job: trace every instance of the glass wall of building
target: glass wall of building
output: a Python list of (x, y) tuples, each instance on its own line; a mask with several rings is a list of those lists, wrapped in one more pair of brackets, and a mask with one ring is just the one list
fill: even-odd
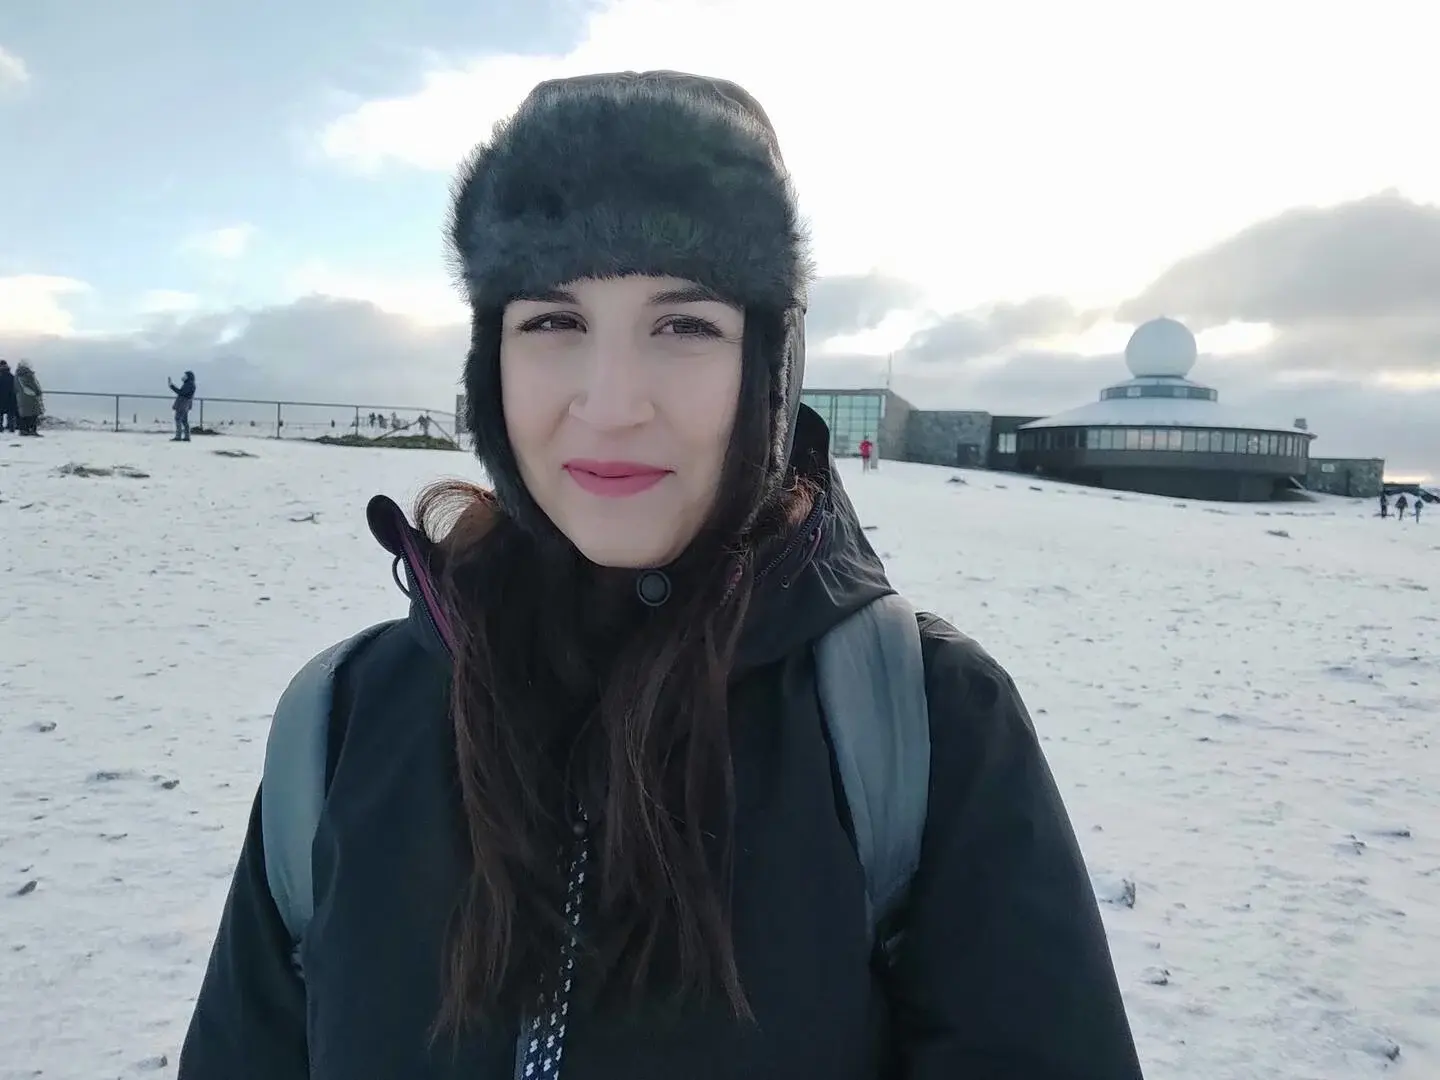
[(1209, 454), (1228, 454), (1308, 458), (1309, 437), (1280, 433), (1172, 428), (1107, 427), (1039, 429), (1020, 433), (1019, 449), (1034, 451), (1085, 449), (1104, 451), (1190, 452)]
[(817, 412), (826, 421), (831, 433), (831, 451), (836, 457), (858, 456), (860, 442), (867, 438), (878, 446), (880, 422), (884, 414), (884, 393), (829, 393), (818, 391), (802, 393), (802, 401)]

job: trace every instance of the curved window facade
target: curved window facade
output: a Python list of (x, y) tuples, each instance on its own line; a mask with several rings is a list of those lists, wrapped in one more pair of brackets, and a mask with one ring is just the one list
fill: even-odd
[(1083, 449), (1101, 451), (1169, 452), (1303, 458), (1308, 457), (1309, 437), (1283, 433), (1227, 430), (1106, 426), (1085, 428), (1054, 428), (1023, 431), (1019, 433), (1018, 448), (1021, 452)]

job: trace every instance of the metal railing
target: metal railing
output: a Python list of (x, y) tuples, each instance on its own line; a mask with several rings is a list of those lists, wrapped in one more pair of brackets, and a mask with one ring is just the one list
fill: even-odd
[[(350, 433), (382, 439), (388, 435), (426, 433), (433, 427), (437, 435), (454, 440), (456, 435), (456, 414), (443, 410), (368, 404), (229, 398), (196, 396), (190, 413), (191, 432), (277, 438), (312, 438)], [(80, 429), (147, 432), (161, 432), (174, 430), (173, 395), (149, 394), (115, 394), (49, 389), (44, 391), (48, 426)]]

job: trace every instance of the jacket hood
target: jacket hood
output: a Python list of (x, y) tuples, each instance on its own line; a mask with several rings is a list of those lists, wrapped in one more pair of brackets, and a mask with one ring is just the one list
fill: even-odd
[[(802, 405), (797, 417), (791, 464), (797, 474), (818, 484), (816, 506), (803, 523), (756, 551), (757, 578), (735, 663), (735, 675), (781, 660), (810, 645), (845, 617), (877, 598), (894, 592), (842, 485), (829, 450), (830, 438), (827, 424), (812, 410)], [(432, 545), (391, 498), (377, 494), (367, 506), (367, 521), (376, 540), (393, 556), (395, 581), (411, 599), (410, 620), (427, 648), (442, 654), (450, 652), (455, 638), (440, 604)]]

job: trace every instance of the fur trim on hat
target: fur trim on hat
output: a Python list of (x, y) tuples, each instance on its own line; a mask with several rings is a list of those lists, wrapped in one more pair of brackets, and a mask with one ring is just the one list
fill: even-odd
[(583, 77), (542, 83), (465, 163), (455, 185), (448, 241), (469, 300), (478, 309), (501, 308), (515, 297), (542, 292), (572, 280), (640, 274), (677, 277), (705, 284), (735, 303), (778, 311), (805, 306), (811, 266), (793, 192), (768, 120), (756, 102), (733, 84), (670, 72)]

